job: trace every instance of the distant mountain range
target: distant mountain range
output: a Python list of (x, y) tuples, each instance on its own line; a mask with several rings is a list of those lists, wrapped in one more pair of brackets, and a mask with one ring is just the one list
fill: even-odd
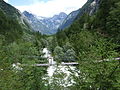
[(26, 16), (28, 20), (31, 25), (32, 28), (36, 31), (38, 31), (42, 33), (43, 34), (52, 35), (50, 34), (55, 34), (57, 31), (59, 27), (62, 23), (63, 21), (67, 16), (68, 15), (63, 12), (59, 13), (59, 15), (54, 15), (54, 16), (49, 18), (45, 17), (37, 16), (27, 11), (24, 11), (23, 14), (24, 15)]
[(11, 18), (18, 20), (20, 24), (24, 26), (24, 28), (31, 29), (35, 30), (33, 31), (38, 31), (43, 34), (50, 35), (57, 33), (58, 29), (63, 30), (68, 27), (76, 20), (80, 18), (84, 13), (88, 13), (90, 15), (94, 14), (97, 10), (99, 6), (100, 0), (88, 0), (83, 6), (83, 7), (77, 10), (72, 12), (68, 15), (66, 13), (62, 12), (57, 15), (55, 15), (52, 17), (45, 17), (37, 16), (27, 11), (25, 11), (22, 13), (18, 10), (12, 6), (8, 4), (2, 0), (0, 0), (0, 9), (3, 10), (6, 15)]

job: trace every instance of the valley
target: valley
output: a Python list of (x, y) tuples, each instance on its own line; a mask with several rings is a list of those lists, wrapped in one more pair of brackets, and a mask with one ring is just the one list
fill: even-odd
[[(0, 0), (0, 90), (120, 90), (120, 0), (89, 0), (80, 8), (71, 12), (70, 14), (66, 14), (65, 12), (61, 12), (51, 17), (38, 16), (29, 11), (25, 11), (21, 12), (13, 6), (7, 3), (3, 0)], [(46, 3), (47, 2), (41, 2)]]

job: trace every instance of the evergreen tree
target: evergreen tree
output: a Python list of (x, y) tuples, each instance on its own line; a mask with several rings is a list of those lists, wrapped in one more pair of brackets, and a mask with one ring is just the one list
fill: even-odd
[(108, 34), (109, 34), (111, 38), (113, 38), (114, 41), (112, 42), (116, 42), (118, 45), (120, 42), (120, 2), (116, 3), (115, 3), (114, 7), (111, 7), (111, 11), (110, 9), (109, 15), (107, 19), (107, 26)]

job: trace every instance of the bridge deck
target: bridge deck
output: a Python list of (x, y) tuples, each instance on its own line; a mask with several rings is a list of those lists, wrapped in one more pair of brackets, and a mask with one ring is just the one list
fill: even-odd
[[(47, 63), (45, 64), (36, 64), (32, 66), (52, 66), (57, 64), (51, 64)], [(78, 63), (76, 62), (72, 62), (70, 63), (61, 63), (61, 65), (64, 65), (62, 66), (67, 65), (78, 65)]]
[[(37, 67), (42, 66), (40, 67), (45, 66), (52, 66), (56, 65), (56, 63), (52, 64), (47, 63), (43, 64), (35, 64), (30, 66), (39, 66)], [(64, 66), (65, 65), (78, 65), (80, 63), (76, 62), (69, 62), (67, 63), (63, 62), (60, 64)], [(112, 60), (107, 59), (103, 59), (105, 60), (94, 61), (98, 63), (105, 61), (109, 62), (110, 61)], [(112, 61), (115, 60), (116, 62), (116, 60), (120, 60), (120, 58), (113, 58)], [(21, 65), (24, 66), (28, 66), (30, 65), (24, 64)]]

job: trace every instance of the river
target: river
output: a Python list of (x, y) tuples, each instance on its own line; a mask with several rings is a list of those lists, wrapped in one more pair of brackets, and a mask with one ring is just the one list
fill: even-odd
[[(76, 67), (74, 66), (60, 65), (62, 64), (58, 65), (57, 64), (56, 60), (55, 62), (50, 52), (47, 48), (44, 48), (43, 51), (45, 59), (46, 57), (49, 63), (50, 64), (52, 65), (47, 68), (47, 73), (43, 79), (47, 80), (50, 82), (48, 83), (56, 82), (60, 85), (64, 86), (65, 87), (70, 86), (74, 83), (75, 83), (72, 77), (73, 74), (77, 76), (79, 75), (74, 71), (76, 71)], [(61, 82), (58, 82), (59, 81)]]

